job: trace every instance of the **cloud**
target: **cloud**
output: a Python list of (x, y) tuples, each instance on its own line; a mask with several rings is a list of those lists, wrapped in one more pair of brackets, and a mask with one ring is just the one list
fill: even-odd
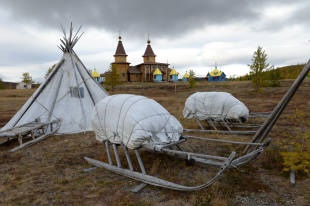
[[(127, 32), (133, 35), (141, 36), (150, 33), (155, 36), (161, 37), (174, 35), (179, 36), (193, 31), (202, 27), (219, 24), (228, 24), (234, 22), (245, 22), (249, 23), (254, 22), (259, 19), (261, 14), (260, 10), (270, 3), (266, 0), (262, 1), (258, 1), (236, 0), (232, 1), (216, 0), (196, 0), (192, 1), (184, 0), (159, 0), (155, 1), (151, 0), (129, 0), (116, 0), (112, 1), (108, 0), (90, 0), (86, 1), (66, 0), (68, 1), (56, 0), (52, 1), (46, 0), (29, 0), (25, 1), (19, 0), (14, 1), (8, 0), (2, 0), (1, 5), (8, 13), (11, 18), (24, 23), (30, 23), (37, 24), (44, 27), (50, 27), (54, 28), (61, 24), (68, 24), (71, 20), (76, 24), (80, 24), (108, 30), (116, 33), (121, 32)], [(279, 5), (285, 1), (273, 1), (273, 3)]]
[(32, 63), (46, 61), (50, 61), (56, 58), (58, 51), (55, 49), (57, 40), (56, 38), (55, 32), (48, 30), (44, 31), (44, 35), (39, 31), (34, 28), (29, 29), (29, 28), (22, 27), (8, 26), (8, 27), (0, 25), (0, 40), (1, 48), (0, 46), (1, 59), (0, 66), (18, 65), (22, 63)]
[(304, 63), (310, 51), (308, 11), (310, 7), (310, 1), (300, 0), (293, 1), (287, 0), (278, 0), (274, 1), (266, 0), (258, 1), (236, 0), (232, 1), (216, 0), (207, 1), (203, 0), (186, 1), (182, 0), (157, 1), (119, 0), (110, 1), (106, 0), (91, 0), (87, 1), (71, 0), (65, 1), (29, 0), (25, 1), (19, 0), (0, 0), (0, 51), (1, 55), (0, 68), (0, 75), (4, 78), (12, 79), (21, 75), (21, 71), (26, 69), (32, 74), (34, 79), (44, 74), (49, 66), (60, 60), (61, 52), (57, 47), (61, 36), (60, 23), (67, 28), (71, 20), (75, 27), (82, 24), (85, 33), (74, 49), (89, 70), (95, 67), (100, 72), (105, 71), (113, 60), (119, 33), (123, 36), (123, 43), (128, 56), (127, 60), (133, 65), (141, 63), (147, 40), (149, 34), (157, 62), (167, 62), (182, 74), (189, 69), (193, 69), (198, 75), (203, 76), (217, 63), (229, 75), (246, 73), (253, 53), (261, 45), (268, 55), (271, 64), (276, 66), (287, 64)]

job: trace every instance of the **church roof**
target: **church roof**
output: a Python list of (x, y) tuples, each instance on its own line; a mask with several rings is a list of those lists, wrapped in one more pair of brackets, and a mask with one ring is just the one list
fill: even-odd
[(147, 65), (156, 65), (163, 66), (168, 65), (166, 66), (170, 65), (167, 63), (153, 62), (149, 62), (145, 63), (141, 63), (136, 65), (136, 66)]
[(143, 57), (154, 56), (155, 58), (156, 55), (154, 53), (150, 44), (151, 41), (149, 40), (147, 41), (148, 45), (147, 46), (144, 54)]
[(95, 68), (91, 73), (92, 77), (96, 78), (100, 77), (100, 75), (96, 70)]
[(179, 73), (174, 69), (172, 69), (169, 74), (170, 75), (178, 75)]
[(124, 48), (122, 43), (121, 36), (119, 36), (119, 39), (115, 54), (113, 55), (116, 56), (127, 56), (127, 55)]
[(154, 75), (162, 75), (162, 73), (157, 67), (153, 74)]
[(210, 76), (214, 77), (217, 76), (221, 76), (223, 72), (218, 69), (217, 68), (216, 66), (215, 69), (213, 71), (209, 72)]

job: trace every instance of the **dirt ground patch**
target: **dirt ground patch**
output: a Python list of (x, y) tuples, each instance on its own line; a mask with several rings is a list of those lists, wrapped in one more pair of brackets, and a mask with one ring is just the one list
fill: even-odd
[[(93, 133), (52, 136), (45, 140), (28, 148), (12, 153), (7, 151), (17, 145), (15, 141), (0, 147), (0, 205), (310, 205), (310, 178), (298, 178), (295, 186), (290, 185), (288, 177), (282, 174), (279, 168), (273, 165), (265, 166), (272, 163), (268, 155), (279, 149), (276, 140), (281, 138), (281, 132), (286, 128), (296, 126), (289, 123), (287, 119), (297, 108), (304, 113), (302, 127), (309, 128), (310, 116), (310, 81), (306, 80), (291, 101), (270, 135), (273, 139), (270, 147), (258, 159), (243, 167), (226, 171), (220, 180), (210, 187), (200, 191), (192, 192), (181, 192), (149, 186), (137, 194), (130, 192), (131, 188), (139, 184), (139, 182), (117, 175), (103, 169), (96, 169), (85, 172), (84, 169), (92, 167), (84, 160), (85, 156), (101, 160), (106, 160), (102, 144), (96, 140)], [(287, 80), (281, 82), (281, 87), (264, 88), (262, 93), (254, 93), (250, 82), (233, 82), (217, 83), (199, 82), (195, 88), (190, 88), (184, 83), (172, 84), (174, 83), (150, 84), (146, 85), (134, 84), (119, 85), (111, 94), (126, 93), (142, 95), (155, 99), (179, 120), (185, 128), (199, 128), (193, 120), (186, 120), (181, 116), (185, 100), (192, 93), (198, 91), (224, 91), (229, 92), (246, 104), (251, 111), (271, 111), (276, 105), (293, 81)], [(201, 183), (211, 175), (213, 170), (199, 165), (188, 166), (182, 161), (163, 155), (157, 155), (143, 152), (142, 157), (148, 172), (155, 171), (157, 175), (176, 182), (187, 184)], [(6, 123), (25, 102), (35, 90), (0, 90), (0, 128)], [(211, 149), (215, 150), (217, 148), (193, 142), (191, 146), (198, 150)], [(156, 162), (158, 168), (153, 169)]]

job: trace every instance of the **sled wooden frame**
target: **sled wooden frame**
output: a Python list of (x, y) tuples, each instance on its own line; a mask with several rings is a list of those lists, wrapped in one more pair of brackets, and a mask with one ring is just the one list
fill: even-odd
[[(0, 138), (6, 138), (7, 140), (0, 144), (4, 144), (7, 142), (12, 140), (17, 139), (20, 145), (10, 150), (12, 152), (13, 152), (23, 148), (34, 144), (45, 139), (46, 138), (50, 135), (53, 134), (59, 129), (60, 125), (60, 120), (54, 120), (49, 122), (45, 122), (35, 121), (23, 124), (0, 132)], [(27, 142), (23, 142), (24, 139), (32, 139), (28, 141)]]
[[(128, 149), (125, 145), (116, 144), (111, 142), (107, 140), (103, 142), (104, 146), (105, 146), (108, 159), (108, 163), (89, 158), (90, 157), (84, 157), (87, 162), (97, 167), (105, 168), (110, 171), (142, 182), (141, 184), (131, 190), (133, 192), (138, 192), (142, 189), (147, 185), (151, 185), (165, 188), (170, 189), (182, 191), (193, 191), (202, 189), (207, 187), (214, 183), (223, 173), (230, 165), (232, 161), (235, 156), (235, 152), (232, 152), (228, 157), (214, 156), (203, 154), (188, 152), (177, 150), (167, 149), (172, 146), (177, 145), (185, 141), (185, 139), (181, 139), (180, 141), (160, 147), (145, 145), (142, 147), (134, 150), (140, 169), (140, 171), (134, 171), (130, 155)], [(200, 185), (196, 186), (187, 186), (171, 182), (158, 177), (146, 174), (145, 168), (139, 153), (139, 149), (164, 154), (166, 154), (188, 160), (193, 160), (200, 163), (220, 167), (216, 175), (204, 183)], [(123, 168), (123, 164), (121, 163), (118, 151), (119, 146), (124, 150), (127, 161), (128, 168)], [(114, 151), (114, 155), (116, 163), (114, 166), (112, 159), (110, 149), (111, 144)]]
[[(162, 147), (147, 145), (135, 150), (135, 154), (139, 164), (141, 172), (134, 171), (129, 153), (128, 148), (122, 145), (112, 143), (107, 140), (103, 142), (105, 146), (108, 160), (108, 163), (85, 157), (86, 161), (94, 166), (104, 168), (118, 174), (143, 182), (142, 184), (132, 189), (133, 192), (137, 192), (144, 188), (148, 184), (175, 190), (186, 191), (192, 191), (206, 188), (216, 181), (223, 173), (227, 168), (235, 168), (247, 163), (257, 157), (269, 144), (271, 140), (270, 139), (263, 143), (242, 142), (208, 138), (204, 137), (188, 136), (182, 136), (180, 141), (169, 144)], [(147, 151), (155, 153), (165, 154), (173, 157), (196, 162), (202, 164), (219, 167), (220, 168), (216, 175), (203, 184), (198, 186), (186, 186), (170, 182), (154, 176), (147, 175), (141, 158), (139, 154), (140, 149), (144, 151)], [(236, 158), (236, 152), (232, 152), (228, 157), (217, 156), (197, 153), (183, 151), (180, 147), (187, 139), (197, 139), (205, 141), (222, 142), (234, 144), (254, 146), (258, 148), (248, 153)], [(124, 150), (127, 161), (128, 169), (123, 167), (118, 152), (118, 147), (121, 146)], [(110, 149), (110, 145), (112, 145), (115, 157), (116, 165), (113, 165)], [(175, 146), (180, 150), (174, 150), (170, 148)]]
[[(245, 164), (254, 159), (270, 144), (271, 140), (270, 138), (267, 138), (272, 128), (284, 110), (291, 99), (294, 95), (306, 76), (310, 69), (310, 59), (308, 62), (295, 80), (286, 93), (279, 102), (272, 112), (264, 113), (254, 113), (258, 117), (268, 117), (262, 125), (262, 126), (258, 128), (250, 142), (240, 142), (231, 140), (221, 139), (208, 138), (204, 137), (186, 136), (184, 137), (190, 138), (199, 139), (207, 141), (210, 141), (226, 143), (242, 145), (245, 145), (245, 149), (243, 150), (242, 154), (236, 154), (236, 158), (232, 162), (230, 167), (238, 167)], [(245, 134), (247, 135), (252, 134), (248, 131), (226, 131), (220, 130), (216, 131), (212, 130), (196, 129), (185, 129), (185, 132), (217, 133), (233, 135), (239, 135)]]

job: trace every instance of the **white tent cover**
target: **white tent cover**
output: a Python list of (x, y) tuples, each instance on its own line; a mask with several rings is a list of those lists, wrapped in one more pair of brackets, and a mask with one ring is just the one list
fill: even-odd
[(202, 120), (213, 118), (223, 118), (228, 119), (239, 120), (243, 122), (247, 121), (249, 115), (249, 111), (245, 104), (240, 101), (229, 93), (223, 92), (196, 92), (188, 97), (185, 103), (185, 106), (183, 112), (183, 117), (189, 119), (193, 117)]
[(93, 79), (86, 68), (74, 52), (65, 52), (62, 59), (55, 67), (47, 79), (28, 100), (22, 107), (13, 117), (1, 130), (9, 129), (32, 121), (39, 120), (42, 122), (47, 122), (55, 120), (61, 120), (61, 125), (57, 132), (59, 134), (66, 134), (82, 132), (91, 130), (90, 123), (90, 115), (96, 103), (100, 100), (108, 95), (106, 91)]
[(125, 94), (107, 96), (96, 105), (91, 118), (92, 127), (96, 134), (96, 139), (100, 141), (107, 140), (113, 143), (121, 144), (122, 143), (130, 149), (134, 149), (144, 145), (144, 144), (148, 144), (159, 147), (179, 140), (183, 131), (183, 128), (179, 121), (157, 102), (151, 99), (142, 96)]

